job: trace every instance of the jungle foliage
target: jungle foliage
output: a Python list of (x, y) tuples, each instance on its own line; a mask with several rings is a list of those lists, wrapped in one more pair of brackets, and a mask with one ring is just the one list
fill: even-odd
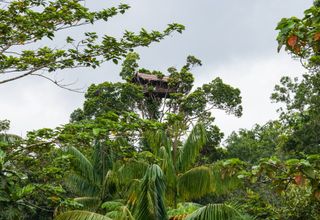
[[(241, 91), (227, 84), (220, 78), (215, 78), (195, 89), (193, 72), (203, 63), (194, 56), (188, 56), (185, 64), (179, 68), (170, 66), (166, 72), (139, 67), (139, 54), (133, 51), (136, 47), (149, 45), (159, 41), (173, 32), (180, 32), (185, 28), (179, 24), (171, 24), (163, 32), (142, 30), (137, 34), (127, 31), (121, 39), (106, 35), (101, 38), (94, 33), (85, 33), (86, 38), (77, 43), (71, 36), (66, 38), (68, 49), (58, 49), (47, 46), (32, 50), (22, 49), (45, 38), (54, 41), (57, 31), (109, 19), (115, 15), (125, 13), (130, 7), (125, 4), (95, 12), (90, 11), (80, 0), (27, 0), (22, 1), (1, 1), (0, 18), (0, 64), (1, 84), (32, 75), (45, 77), (60, 86), (64, 86), (39, 72), (44, 70), (50, 72), (68, 68), (75, 68), (83, 66), (95, 68), (105, 61), (122, 62), (120, 74), (122, 82), (94, 84), (87, 89), (83, 106), (71, 114), (69, 123), (53, 129), (46, 128), (29, 132), (25, 138), (9, 133), (10, 121), (0, 119), (0, 219), (113, 220), (149, 220), (183, 219), (187, 220), (282, 219), (320, 219), (320, 58), (320, 3), (316, 0), (312, 7), (306, 10), (303, 18), (283, 18), (277, 25), (279, 50), (283, 47), (295, 58), (299, 58), (308, 72), (298, 78), (283, 77), (271, 96), (271, 100), (280, 104), (278, 119), (233, 133), (221, 144), (224, 134), (214, 122), (213, 108), (222, 110), (237, 117), (242, 116)], [(152, 85), (145, 86), (137, 83), (133, 80), (137, 72), (146, 74), (160, 80), (166, 78), (170, 93), (163, 97), (152, 95), (155, 89)]]

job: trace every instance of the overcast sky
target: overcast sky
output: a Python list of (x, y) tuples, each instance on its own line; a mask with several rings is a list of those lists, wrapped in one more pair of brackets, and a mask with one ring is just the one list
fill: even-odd
[[(304, 10), (311, 6), (312, 0), (193, 0), (137, 0), (128, 2), (132, 8), (124, 15), (120, 15), (107, 22), (100, 22), (95, 25), (58, 34), (57, 39), (54, 45), (59, 47), (66, 35), (81, 36), (82, 31), (93, 31), (118, 36), (125, 30), (137, 31), (141, 28), (161, 30), (165, 28), (168, 23), (176, 22), (186, 25), (186, 30), (182, 35), (176, 34), (159, 43), (153, 44), (148, 48), (138, 48), (141, 57), (140, 66), (152, 69), (165, 71), (170, 66), (182, 67), (188, 54), (194, 55), (203, 61), (203, 66), (194, 69), (197, 86), (206, 83), (219, 76), (227, 83), (240, 89), (243, 99), (244, 114), (240, 119), (219, 111), (215, 112), (216, 122), (227, 136), (233, 131), (242, 128), (250, 128), (256, 123), (264, 123), (277, 117), (276, 105), (271, 103), (269, 98), (275, 84), (279, 82), (280, 77), (284, 75), (298, 76), (305, 72), (297, 61), (292, 60), (283, 50), (279, 55), (276, 50), (277, 46), (275, 26), (281, 18), (294, 16), (301, 17)], [(61, 89), (40, 78), (29, 77), (11, 83), (0, 85), (0, 119), (11, 119), (11, 132), (20, 135), (25, 135), (26, 131), (47, 127), (52, 128), (67, 123), (71, 112), (75, 109), (82, 106), (84, 99), (83, 94), (75, 93)], [(100, 83), (106, 81), (119, 81), (119, 66), (110, 63), (106, 63), (96, 70), (88, 69), (81, 69), (55, 72), (56, 79), (64, 79), (66, 83), (77, 80), (76, 87), (86, 87), (93, 83)], [(87, 6), (95, 10), (110, 6), (118, 1), (87, 0)]]

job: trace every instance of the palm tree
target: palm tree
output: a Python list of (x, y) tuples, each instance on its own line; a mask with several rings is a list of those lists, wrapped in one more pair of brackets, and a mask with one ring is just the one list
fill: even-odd
[(103, 216), (102, 217), (97, 213), (101, 212), (101, 204), (106, 201), (113, 199), (117, 196), (116, 193), (117, 192), (113, 175), (114, 160), (113, 155), (108, 147), (97, 140), (94, 146), (92, 155), (90, 159), (74, 147), (66, 147), (66, 152), (74, 157), (73, 170), (67, 176), (65, 180), (65, 185), (73, 194), (77, 196), (74, 200), (83, 206), (78, 209), (82, 210), (67, 211), (62, 207), (58, 207), (56, 212), (57, 214), (62, 213), (56, 218), (59, 219), (111, 219)]
[[(128, 195), (132, 195), (137, 184), (132, 184), (137, 181), (138, 185), (148, 166), (146, 163), (129, 160), (124, 164), (117, 161), (110, 147), (107, 146), (97, 141), (94, 146), (92, 157), (91, 159), (88, 158), (75, 147), (67, 147), (65, 152), (73, 156), (74, 160), (73, 167), (73, 171), (68, 174), (65, 180), (65, 185), (73, 194), (77, 196), (74, 200), (82, 205), (81, 210), (67, 211), (62, 207), (57, 207), (57, 214), (62, 213), (56, 219), (102, 219), (97, 213), (104, 213), (103, 207), (107, 205), (108, 201), (112, 201), (122, 199), (126, 201)], [(124, 210), (129, 210), (122, 200), (120, 200), (122, 215)], [(132, 215), (128, 211), (127, 216)]]
[(103, 201), (111, 197), (112, 197), (112, 192), (109, 179), (111, 175), (112, 165), (112, 161), (110, 157), (104, 153), (106, 152), (102, 149), (104, 148), (101, 143), (97, 142), (94, 147), (93, 155), (91, 160), (89, 159), (76, 148), (74, 147), (68, 147), (66, 151), (74, 157), (74, 172), (72, 172), (66, 177), (65, 183), (68, 189), (73, 193), (78, 196), (75, 200), (83, 205), (83, 209), (97, 211)]
[(145, 139), (146, 145), (155, 156), (160, 159), (160, 166), (164, 173), (166, 181), (166, 194), (167, 202), (174, 207), (177, 207), (178, 200), (181, 202), (200, 198), (205, 195), (212, 193), (217, 193), (226, 190), (236, 182), (233, 178), (222, 180), (218, 170), (216, 170), (214, 166), (204, 166), (194, 167), (194, 163), (199, 155), (202, 148), (206, 142), (206, 134), (205, 127), (199, 122), (191, 131), (184, 143), (177, 148), (176, 141), (172, 141), (164, 131), (160, 130), (156, 132), (146, 132)]

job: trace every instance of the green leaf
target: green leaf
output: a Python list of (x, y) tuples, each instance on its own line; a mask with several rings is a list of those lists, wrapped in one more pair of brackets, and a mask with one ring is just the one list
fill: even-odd
[(302, 171), (308, 178), (314, 179), (316, 178), (316, 174), (314, 170), (312, 169), (314, 168), (308, 167), (304, 167), (303, 166)]
[(118, 60), (116, 59), (114, 59), (112, 60), (114, 64), (118, 64)]

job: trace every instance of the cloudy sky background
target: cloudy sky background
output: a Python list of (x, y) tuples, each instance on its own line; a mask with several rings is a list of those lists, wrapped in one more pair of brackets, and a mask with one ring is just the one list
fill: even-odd
[[(298, 76), (305, 72), (297, 61), (292, 60), (283, 50), (279, 55), (276, 50), (277, 46), (275, 26), (281, 18), (294, 16), (301, 17), (304, 10), (311, 6), (313, 0), (223, 0), (156, 0), (136, 0), (126, 2), (132, 7), (126, 14), (115, 17), (108, 22), (100, 22), (93, 26), (61, 32), (57, 36), (57, 40), (51, 46), (61, 46), (66, 36), (69, 35), (81, 38), (83, 31), (94, 31), (101, 34), (105, 33), (120, 37), (124, 30), (137, 31), (141, 28), (160, 30), (164, 29), (168, 23), (177, 22), (185, 25), (187, 29), (182, 35), (176, 34), (157, 44), (153, 44), (148, 48), (141, 48), (137, 50), (141, 55), (140, 66), (152, 69), (165, 71), (170, 66), (182, 67), (188, 54), (194, 55), (203, 61), (203, 66), (194, 69), (197, 86), (210, 81), (216, 77), (221, 77), (225, 82), (241, 89), (243, 100), (244, 114), (240, 119), (215, 110), (216, 122), (227, 135), (240, 128), (250, 128), (256, 123), (262, 124), (277, 117), (276, 104), (272, 104), (269, 98), (274, 86), (283, 75)], [(40, 78), (30, 77), (10, 83), (0, 85), (0, 119), (11, 119), (11, 132), (20, 135), (25, 135), (26, 131), (47, 127), (53, 128), (68, 122), (69, 116), (74, 109), (82, 106), (84, 99), (83, 94), (75, 93), (61, 89), (47, 81)], [(86, 87), (93, 83), (100, 83), (106, 81), (120, 81), (118, 74), (120, 67), (110, 63), (106, 63), (96, 70), (88, 69), (80, 69), (55, 72), (56, 79), (63, 79), (66, 83), (78, 80), (74, 87)], [(117, 1), (87, 0), (87, 6), (95, 10), (117, 4)]]

